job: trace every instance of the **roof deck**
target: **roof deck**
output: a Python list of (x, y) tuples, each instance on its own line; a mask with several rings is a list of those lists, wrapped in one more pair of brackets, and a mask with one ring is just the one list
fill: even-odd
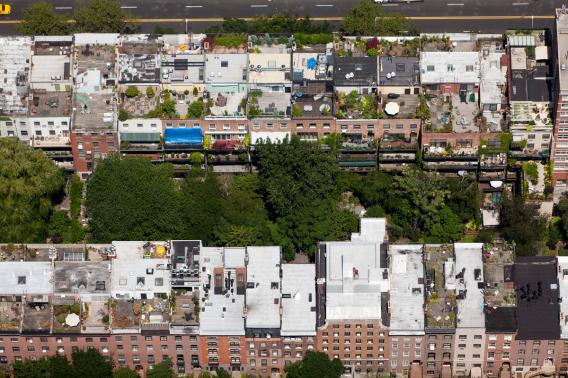
[(172, 312), (171, 321), (172, 326), (199, 326), (200, 306), (198, 293), (181, 290), (175, 290), (172, 298), (175, 306)]
[(24, 303), (11, 296), (3, 297), (1, 302), (0, 300), (0, 332), (19, 332), (21, 327), (24, 305)]
[(142, 301), (130, 299), (129, 300), (121, 299), (113, 299), (111, 302), (111, 325), (113, 332), (119, 332), (123, 331), (127, 332), (132, 331), (138, 332), (141, 323)]
[(23, 314), (22, 333), (48, 333), (51, 331), (52, 321), (52, 314), (51, 307), (52, 299), (50, 295), (27, 295), (23, 307), (24, 309)]
[(483, 328), (485, 325), (483, 309), (484, 305), (483, 289), (484, 283), (482, 257), (483, 244), (479, 243), (454, 243), (456, 259), (456, 290), (457, 308), (458, 310), (456, 315), (458, 328)]
[(513, 280), (514, 252), (514, 247), (506, 242), (493, 243), (485, 247), (483, 258), (483, 265), (485, 277), (486, 289), (484, 290), (486, 306), (493, 307), (514, 307), (516, 304), (515, 292)]
[(48, 92), (44, 90), (34, 90), (30, 99), (29, 106), (29, 116), (34, 117), (68, 117), (71, 113), (71, 94), (67, 92)]
[(454, 249), (452, 244), (445, 244), (441, 245), (425, 245), (424, 250), (424, 257), (426, 280), (425, 284), (426, 290), (426, 304), (425, 308), (427, 329), (453, 329), (456, 325), (456, 291), (455, 264)]
[(81, 329), (81, 302), (78, 296), (69, 296), (66, 295), (62, 296), (54, 296), (53, 313), (53, 333), (79, 333)]
[(110, 305), (111, 301), (103, 298), (93, 298), (89, 301), (82, 301), (81, 322), (82, 332), (87, 333), (100, 333), (109, 332), (110, 320)]

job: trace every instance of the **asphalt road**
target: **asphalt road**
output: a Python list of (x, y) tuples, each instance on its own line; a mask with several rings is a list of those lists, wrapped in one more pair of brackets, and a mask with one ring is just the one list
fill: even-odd
[[(217, 0), (213, 1), (201, 0), (118, 0), (131, 17), (139, 20), (142, 31), (151, 32), (155, 25), (169, 26), (180, 32), (184, 31), (187, 18), (188, 28), (196, 32), (202, 31), (226, 17), (250, 18), (259, 15), (268, 15), (278, 12), (288, 12), (301, 16), (309, 16), (317, 20), (327, 20), (336, 23), (358, 0)], [(448, 32), (477, 31), (490, 33), (501, 32), (507, 28), (552, 27), (554, 9), (561, 6), (565, 0), (425, 0), (421, 2), (409, 3), (384, 4), (386, 12), (397, 12), (409, 17), (420, 32)], [(22, 10), (37, 0), (0, 0), (12, 4), (12, 15), (0, 17), (0, 34), (10, 34), (14, 32), (12, 22), (21, 18)], [(82, 0), (49, 0), (54, 6), (57, 12), (64, 14), (71, 14)]]

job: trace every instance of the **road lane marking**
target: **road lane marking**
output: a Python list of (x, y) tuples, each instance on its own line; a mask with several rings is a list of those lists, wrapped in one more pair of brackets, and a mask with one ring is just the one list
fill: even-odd
[(386, 4), (382, 4), (383, 7), (387, 6), (388, 7), (398, 7), (399, 5), (400, 4), (392, 3), (388, 3)]
[(316, 4), (316, 7), (332, 7), (335, 5), (327, 4)]
[(250, 7), (255, 8), (264, 8), (269, 6), (267, 5), (250, 5)]
[(58, 6), (60, 7), (56, 7), (53, 9), (58, 10), (70, 10), (73, 8), (69, 6)]
[(139, 7), (135, 6), (122, 6), (119, 8), (124, 9), (136, 9)]
[(528, 3), (525, 2), (521, 3), (512, 3), (513, 6), (525, 6), (530, 4)]
[(462, 3), (448, 3), (447, 6), (464, 6), (464, 4)]

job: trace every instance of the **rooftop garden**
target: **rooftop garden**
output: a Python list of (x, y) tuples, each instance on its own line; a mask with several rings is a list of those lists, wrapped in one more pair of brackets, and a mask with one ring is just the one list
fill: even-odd
[(343, 92), (338, 93), (337, 98), (337, 104), (336, 117), (340, 119), (375, 119), (380, 118), (376, 97), (373, 95), (360, 95), (355, 91), (351, 91), (348, 95)]

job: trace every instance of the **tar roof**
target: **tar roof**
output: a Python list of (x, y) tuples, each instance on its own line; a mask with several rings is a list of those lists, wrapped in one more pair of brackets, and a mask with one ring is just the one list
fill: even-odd
[(482, 253), (483, 243), (455, 243), (454, 245), (456, 260), (456, 271), (457, 311), (457, 328), (469, 328), (484, 327), (485, 323), (484, 318), (484, 302), (483, 287), (484, 283), (483, 274)]
[(377, 77), (378, 75), (377, 58), (373, 57), (336, 57), (334, 59), (334, 73), (333, 77), (335, 86), (344, 86), (348, 87), (355, 86), (378, 86), (378, 81)]
[(422, 249), (422, 245), (391, 245), (389, 249), (390, 265), (390, 306), (391, 310), (390, 323), (390, 335), (405, 335), (412, 334), (417, 335), (424, 334), (424, 273)]
[(480, 64), (478, 52), (422, 52), (420, 61), (421, 73), (420, 71), (422, 84), (457, 83), (474, 84), (480, 83)]
[(525, 70), (511, 70), (511, 86), (510, 101), (522, 101), (545, 102), (550, 102), (553, 80), (549, 73), (549, 66), (538, 66), (531, 69)]
[(281, 295), (280, 286), (280, 247), (273, 247), (247, 247), (247, 251), (249, 259), (247, 270), (246, 309), (247, 310), (246, 323), (247, 328), (280, 328), (280, 299)]
[(558, 299), (560, 295), (558, 288), (556, 257), (535, 256), (533, 257), (517, 257), (514, 269), (514, 276), (517, 299), (517, 306), (518, 330), (516, 338), (521, 340), (525, 339), (534, 340), (558, 339), (560, 335), (559, 312), (560, 308)]
[(52, 283), (53, 281), (53, 270), (51, 262), (2, 262), (0, 265), (0, 277), (2, 277), (0, 288), (0, 294), (5, 295), (47, 294), (51, 294), (53, 289)]
[(102, 262), (56, 262), (55, 267), (55, 293), (86, 293), (99, 294), (110, 293), (110, 261)]
[(380, 86), (414, 86), (420, 84), (420, 78), (419, 74), (420, 70), (419, 61), (418, 57), (398, 57), (384, 56), (380, 58)]
[[(200, 335), (245, 335), (244, 325), (245, 286), (245, 248), (203, 247), (200, 252), (200, 265), (202, 269), (200, 277), (203, 296), (201, 300), (200, 323)], [(239, 279), (243, 280), (241, 288)], [(226, 287), (227, 282), (231, 287)]]
[(315, 264), (282, 264), (282, 319), (281, 336), (300, 336), (307, 335), (312, 336), (316, 334), (315, 285)]

